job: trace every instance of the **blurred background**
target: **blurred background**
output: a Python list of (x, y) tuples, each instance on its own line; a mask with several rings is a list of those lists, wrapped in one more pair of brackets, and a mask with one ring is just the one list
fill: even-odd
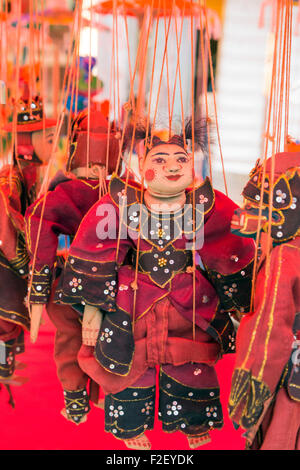
[[(213, 123), (211, 132), (213, 143), (211, 151), (213, 185), (224, 192), (224, 174), (220, 154), (221, 147), (229, 195), (237, 202), (241, 202), (240, 194), (249, 173), (258, 158), (262, 156), (266, 109), (270, 84), (274, 35), (272, 28), (275, 1), (251, 0), (206, 0), (207, 17), (204, 25), (204, 15), (199, 16), (199, 0), (192, 2), (178, 2), (152, 0), (134, 1), (114, 0), (102, 2), (95, 0), (82, 0), (80, 18), (76, 23), (75, 17), (78, 4), (75, 0), (27, 0), (20, 1), (2, 0), (1, 43), (2, 55), (0, 78), (6, 84), (7, 104), (15, 89), (15, 67), (18, 59), (20, 70), (20, 80), (26, 80), (35, 74), (35, 78), (42, 77), (33, 85), (44, 98), (47, 117), (58, 117), (62, 109), (63, 95), (67, 95), (66, 104), (69, 113), (87, 106), (89, 96), (92, 103), (122, 125), (124, 118), (124, 106), (132, 97), (140, 113), (155, 117), (156, 126), (165, 127), (172, 113), (172, 124), (181, 123), (182, 116), (190, 116), (193, 108), (196, 118), (203, 117), (208, 113)], [(291, 68), (289, 132), (295, 142), (300, 138), (300, 73), (300, 47), (298, 1), (294, 1)], [(80, 60), (76, 86), (70, 85), (67, 91), (65, 75), (70, 67), (70, 45), (79, 39), (76, 60)], [(61, 156), (56, 159), (56, 167), (62, 167), (65, 157), (67, 126), (62, 128), (60, 144)], [(197, 174), (209, 174), (208, 155), (203, 163), (201, 158), (195, 158)], [(134, 157), (131, 164), (138, 178), (138, 169)], [(143, 48), (143, 61), (136, 59)], [(220, 146), (216, 130), (216, 123), (219, 128)], [(77, 86), (76, 105), (73, 96)], [(21, 31), (18, 25), (21, 18)]]

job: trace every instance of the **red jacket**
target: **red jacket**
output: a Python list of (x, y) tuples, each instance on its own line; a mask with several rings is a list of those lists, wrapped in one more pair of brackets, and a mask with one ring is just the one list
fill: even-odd
[(233, 375), (229, 407), (230, 415), (233, 420), (247, 430), (257, 423), (264, 407), (264, 403), (271, 397), (275, 395), (279, 388), (285, 383), (291, 399), (300, 402), (300, 373), (296, 353), (299, 349), (300, 331), (300, 237), (275, 247), (270, 254), (270, 267), (268, 271), (265, 260), (261, 263), (256, 282), (254, 312), (244, 317), (241, 322), (237, 336), (237, 352), (235, 368)]
[[(89, 209), (99, 198), (99, 182), (95, 180), (77, 179), (70, 179), (66, 178), (55, 186), (28, 208), (25, 215), (26, 225), (26, 238), (29, 255), (32, 265), (35, 253), (36, 254), (30, 298), (30, 302), (35, 303), (47, 303), (49, 299), (53, 274), (56, 264), (57, 257), (58, 239), (60, 234), (68, 235), (72, 237), (75, 235), (81, 221), (84, 216)], [(38, 238), (39, 229), (40, 233)]]

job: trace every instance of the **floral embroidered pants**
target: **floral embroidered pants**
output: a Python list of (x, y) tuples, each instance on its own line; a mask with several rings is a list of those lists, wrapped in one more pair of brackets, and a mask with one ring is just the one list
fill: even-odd
[[(167, 432), (180, 431), (189, 436), (202, 434), (213, 428), (222, 428), (223, 420), (219, 391), (219, 386), (214, 368), (204, 364), (189, 363), (178, 366), (170, 365), (160, 366), (158, 382), (158, 394), (159, 398), (158, 409), (158, 416), (163, 424), (163, 430)], [(118, 393), (107, 395), (105, 399), (105, 430), (120, 439), (127, 439), (139, 436), (146, 430), (153, 429), (155, 410), (156, 380), (156, 368), (149, 368), (143, 376), (138, 379), (133, 385)]]

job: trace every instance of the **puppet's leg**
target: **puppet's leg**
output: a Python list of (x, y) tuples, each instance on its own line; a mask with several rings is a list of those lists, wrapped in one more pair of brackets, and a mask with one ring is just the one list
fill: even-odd
[(278, 392), (273, 404), (268, 411), (256, 435), (253, 443), (250, 448), (254, 450), (297, 450), (297, 441), (300, 437), (300, 403), (295, 401), (290, 398), (285, 388), (283, 386)]
[(87, 414), (90, 410), (89, 400), (89, 396), (86, 388), (88, 380), (88, 376), (83, 372), (78, 363), (77, 356), (82, 343), (82, 333), (81, 325), (78, 314), (75, 310), (68, 306), (55, 304), (51, 300), (47, 306), (47, 311), (50, 318), (56, 328), (54, 355), (59, 380), (64, 390), (65, 408), (61, 413), (76, 424), (84, 422)]
[(163, 424), (163, 429), (167, 432), (174, 432), (178, 430), (182, 432), (186, 435), (191, 448), (195, 448), (210, 442), (209, 430), (223, 427), (223, 420), (222, 409), (220, 401), (219, 386), (216, 374), (214, 368), (204, 364), (193, 363), (178, 366), (166, 365), (162, 366), (160, 371), (159, 408), (159, 418)]
[(155, 397), (155, 391), (156, 369), (150, 367), (142, 377), (131, 386), (116, 394), (110, 394), (105, 397), (105, 430), (112, 433), (116, 438), (124, 440), (127, 447), (134, 449), (145, 450), (149, 450), (151, 446), (150, 442), (144, 434), (144, 431), (153, 429), (154, 423)]
[(6, 321), (0, 318), (0, 382), (8, 382), (9, 380), (13, 380), (13, 376), (15, 369), (15, 360), (17, 339), (23, 329), (18, 325), (12, 322)]

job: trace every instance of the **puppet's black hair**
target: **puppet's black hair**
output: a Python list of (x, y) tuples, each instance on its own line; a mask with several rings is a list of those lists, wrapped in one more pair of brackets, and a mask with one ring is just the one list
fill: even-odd
[[(144, 140), (148, 153), (148, 151), (155, 146), (165, 144), (175, 144), (187, 150), (187, 143), (192, 150), (192, 142), (194, 138), (194, 150), (196, 151), (200, 149), (204, 152), (207, 148), (208, 142), (208, 138), (207, 125), (208, 127), (207, 119), (203, 118), (194, 122), (194, 126), (192, 124), (192, 119), (191, 117), (186, 120), (184, 130), (179, 134), (175, 134), (167, 141), (162, 140), (157, 136), (153, 135), (151, 139), (152, 127), (150, 123), (147, 134), (147, 125), (145, 121), (138, 121), (135, 127), (130, 123), (126, 128), (124, 139), (124, 148), (128, 150), (131, 148), (133, 135), (134, 135), (134, 144)], [(193, 133), (193, 126), (195, 131)]]

